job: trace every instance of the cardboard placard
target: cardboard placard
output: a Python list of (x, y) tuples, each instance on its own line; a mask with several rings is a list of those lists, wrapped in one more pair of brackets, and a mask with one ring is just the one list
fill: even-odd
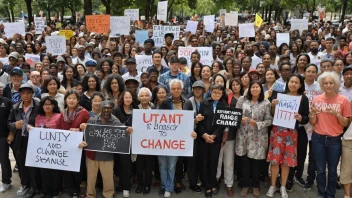
[(51, 54), (55, 56), (56, 55), (60, 55), (65, 54), (66, 50), (66, 38), (63, 36), (46, 36), (45, 38), (46, 48), (47, 46), (46, 52)]
[(108, 33), (110, 28), (110, 15), (87, 15), (85, 16), (86, 20), (86, 28), (89, 32), (102, 33)]
[(291, 96), (286, 94), (282, 94), (278, 93), (277, 96), (277, 100), (278, 98), (279, 102), (275, 107), (275, 112), (274, 116), (273, 125), (279, 126), (287, 128), (294, 129), (296, 123), (296, 119), (294, 117), (294, 113), (298, 112), (302, 96)]
[(217, 107), (215, 112), (213, 121), (213, 125), (218, 126), (233, 127), (240, 128), (242, 119), (242, 109), (235, 108), (231, 107)]

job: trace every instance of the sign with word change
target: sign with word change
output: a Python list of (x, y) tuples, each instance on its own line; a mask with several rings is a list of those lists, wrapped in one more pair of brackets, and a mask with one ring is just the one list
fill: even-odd
[(15, 22), (13, 23), (3, 23), (4, 25), (4, 29), (6, 37), (11, 37), (16, 34), (26, 35), (25, 34), (25, 26), (24, 22)]
[(87, 15), (85, 16), (86, 20), (86, 29), (90, 32), (101, 33), (105, 33), (109, 32), (110, 26), (110, 15)]
[(71, 30), (59, 30), (59, 35), (64, 36), (65, 36), (66, 40), (70, 40), (71, 37), (74, 36), (75, 33)]
[(179, 40), (180, 30), (180, 26), (167, 26), (157, 25), (153, 25), (153, 39), (155, 43), (155, 47), (160, 47), (163, 45), (164, 39), (165, 34), (170, 33), (172, 33), (174, 36), (174, 40), (172, 41)]
[(287, 128), (294, 129), (296, 121), (295, 117), (294, 119), (294, 114), (299, 111), (298, 110), (300, 105), (301, 97), (303, 96), (291, 96), (286, 94), (282, 94), (278, 93), (277, 98), (279, 101), (275, 108), (275, 112), (274, 116), (273, 125), (279, 126)]
[(89, 150), (93, 151), (102, 152), (117, 153), (130, 154), (130, 144), (131, 140), (130, 136), (126, 133), (127, 126), (113, 126), (99, 125), (87, 124), (84, 134), (85, 140), (88, 145), (84, 150)]
[(34, 17), (35, 30), (35, 34), (42, 34), (42, 32), (43, 32), (46, 25), (46, 18), (44, 17)]
[(58, 129), (38, 128), (32, 127), (30, 131), (27, 150), (27, 156), (25, 164), (26, 166), (52, 169), (69, 171), (80, 172), (82, 149), (79, 149), (79, 145), (83, 139), (83, 132), (75, 132), (64, 130)]
[(56, 55), (61, 55), (65, 53), (66, 49), (66, 41), (65, 36), (46, 36), (45, 39), (46, 46), (47, 48), (46, 52), (51, 54), (55, 56)]
[(163, 2), (158, 2), (157, 15), (157, 20), (167, 21), (167, 13), (168, 1), (161, 1)]
[(191, 63), (191, 53), (197, 50), (201, 57), (200, 62), (204, 65), (211, 65), (213, 61), (213, 51), (212, 47), (179, 47), (178, 50), (178, 57), (183, 57), (187, 59), (187, 62), (190, 67)]
[(110, 31), (111, 29), (110, 37), (120, 37), (120, 35), (129, 35), (130, 33), (130, 17), (128, 16), (111, 16), (110, 19)]
[(138, 71), (143, 72), (147, 71), (148, 67), (152, 66), (153, 65), (152, 56), (153, 55), (135, 55), (136, 60), (137, 68)]
[(132, 154), (156, 155), (173, 156), (193, 156), (193, 145), (194, 141), (191, 136), (194, 125), (194, 111), (178, 110), (147, 110), (133, 109), (133, 128), (134, 130), (132, 134)]
[(213, 121), (213, 125), (220, 126), (233, 127), (240, 128), (242, 119), (242, 109), (235, 108), (229, 107), (217, 107), (215, 112)]
[(247, 23), (243, 24), (238, 24), (239, 28), (239, 37), (255, 37), (255, 31), (254, 24), (252, 23)]
[(292, 31), (295, 30), (299, 30), (299, 33), (302, 34), (303, 30), (308, 30), (308, 19), (291, 19), (291, 26), (290, 30)]
[(132, 21), (136, 21), (139, 20), (139, 9), (125, 9), (124, 12), (124, 16), (126, 16), (130, 17), (131, 22)]

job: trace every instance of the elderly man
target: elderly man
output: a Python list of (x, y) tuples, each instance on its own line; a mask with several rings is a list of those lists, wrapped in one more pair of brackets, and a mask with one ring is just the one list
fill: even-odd
[(32, 71), (30, 74), (30, 81), (29, 79), (28, 84), (31, 84), (29, 85), (35, 86), (39, 88), (41, 87), (41, 81), (40, 83), (41, 79), (40, 72), (36, 71)]

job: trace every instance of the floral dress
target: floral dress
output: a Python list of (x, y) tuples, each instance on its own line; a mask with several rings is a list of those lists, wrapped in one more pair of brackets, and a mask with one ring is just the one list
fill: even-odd
[[(265, 159), (268, 147), (268, 127), (271, 126), (273, 118), (270, 112), (271, 108), (270, 102), (266, 99), (253, 105), (245, 96), (239, 97), (236, 107), (237, 108), (243, 109), (243, 113), (242, 117), (249, 117), (248, 121), (244, 124), (242, 124), (236, 135), (236, 146), (235, 151), (238, 156), (242, 156), (246, 155), (252, 159), (261, 160)], [(248, 124), (251, 118), (257, 122), (257, 127), (254, 127)]]

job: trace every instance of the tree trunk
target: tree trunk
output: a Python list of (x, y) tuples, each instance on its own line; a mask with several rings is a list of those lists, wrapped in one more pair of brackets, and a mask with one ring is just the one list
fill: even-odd
[(167, 18), (166, 18), (167, 20), (167, 22), (170, 16), (171, 13), (172, 15), (171, 9), (172, 11), (172, 5), (174, 4), (175, 0), (171, 0), (171, 2), (168, 7), (168, 9), (167, 7), (168, 11)]
[(15, 22), (14, 15), (14, 8), (12, 7), (10, 7), (11, 17), (11, 21), (14, 22)]
[(105, 6), (106, 10), (106, 14), (110, 14), (111, 12), (111, 7), (110, 0), (101, 0), (103, 5)]
[(61, 23), (65, 22), (64, 21), (65, 5), (64, 4), (61, 8)]
[(277, 21), (278, 16), (280, 7), (279, 5), (275, 10), (274, 20)]
[(51, 11), (49, 5), (47, 8), (48, 15), (49, 25), (51, 22)]
[(345, 14), (347, 6), (347, 0), (343, 0), (342, 11), (340, 21), (340, 23), (343, 23), (344, 21)]
[(11, 15), (9, 9), (9, 8), (10, 7), (6, 6), (3, 8), (5, 9), (8, 16), (8, 21), (11, 22)]
[(265, 9), (265, 14), (264, 18), (265, 16), (264, 21), (267, 21), (268, 17), (267, 18), (268, 10), (268, 6), (266, 6)]
[(26, 0), (25, 3), (26, 1), (26, 5), (28, 13), (28, 22), (30, 26), (31, 24), (34, 20), (33, 21), (32, 7), (31, 3), (32, 5), (32, 0)]
[(92, 0), (84, 0), (84, 15), (92, 15)]
[(75, 11), (71, 8), (70, 7), (71, 15), (71, 19), (73, 20), (71, 20), (73, 24), (76, 24), (76, 15)]
[(272, 7), (272, 3), (269, 7), (269, 15), (268, 19), (269, 25), (271, 21)]

